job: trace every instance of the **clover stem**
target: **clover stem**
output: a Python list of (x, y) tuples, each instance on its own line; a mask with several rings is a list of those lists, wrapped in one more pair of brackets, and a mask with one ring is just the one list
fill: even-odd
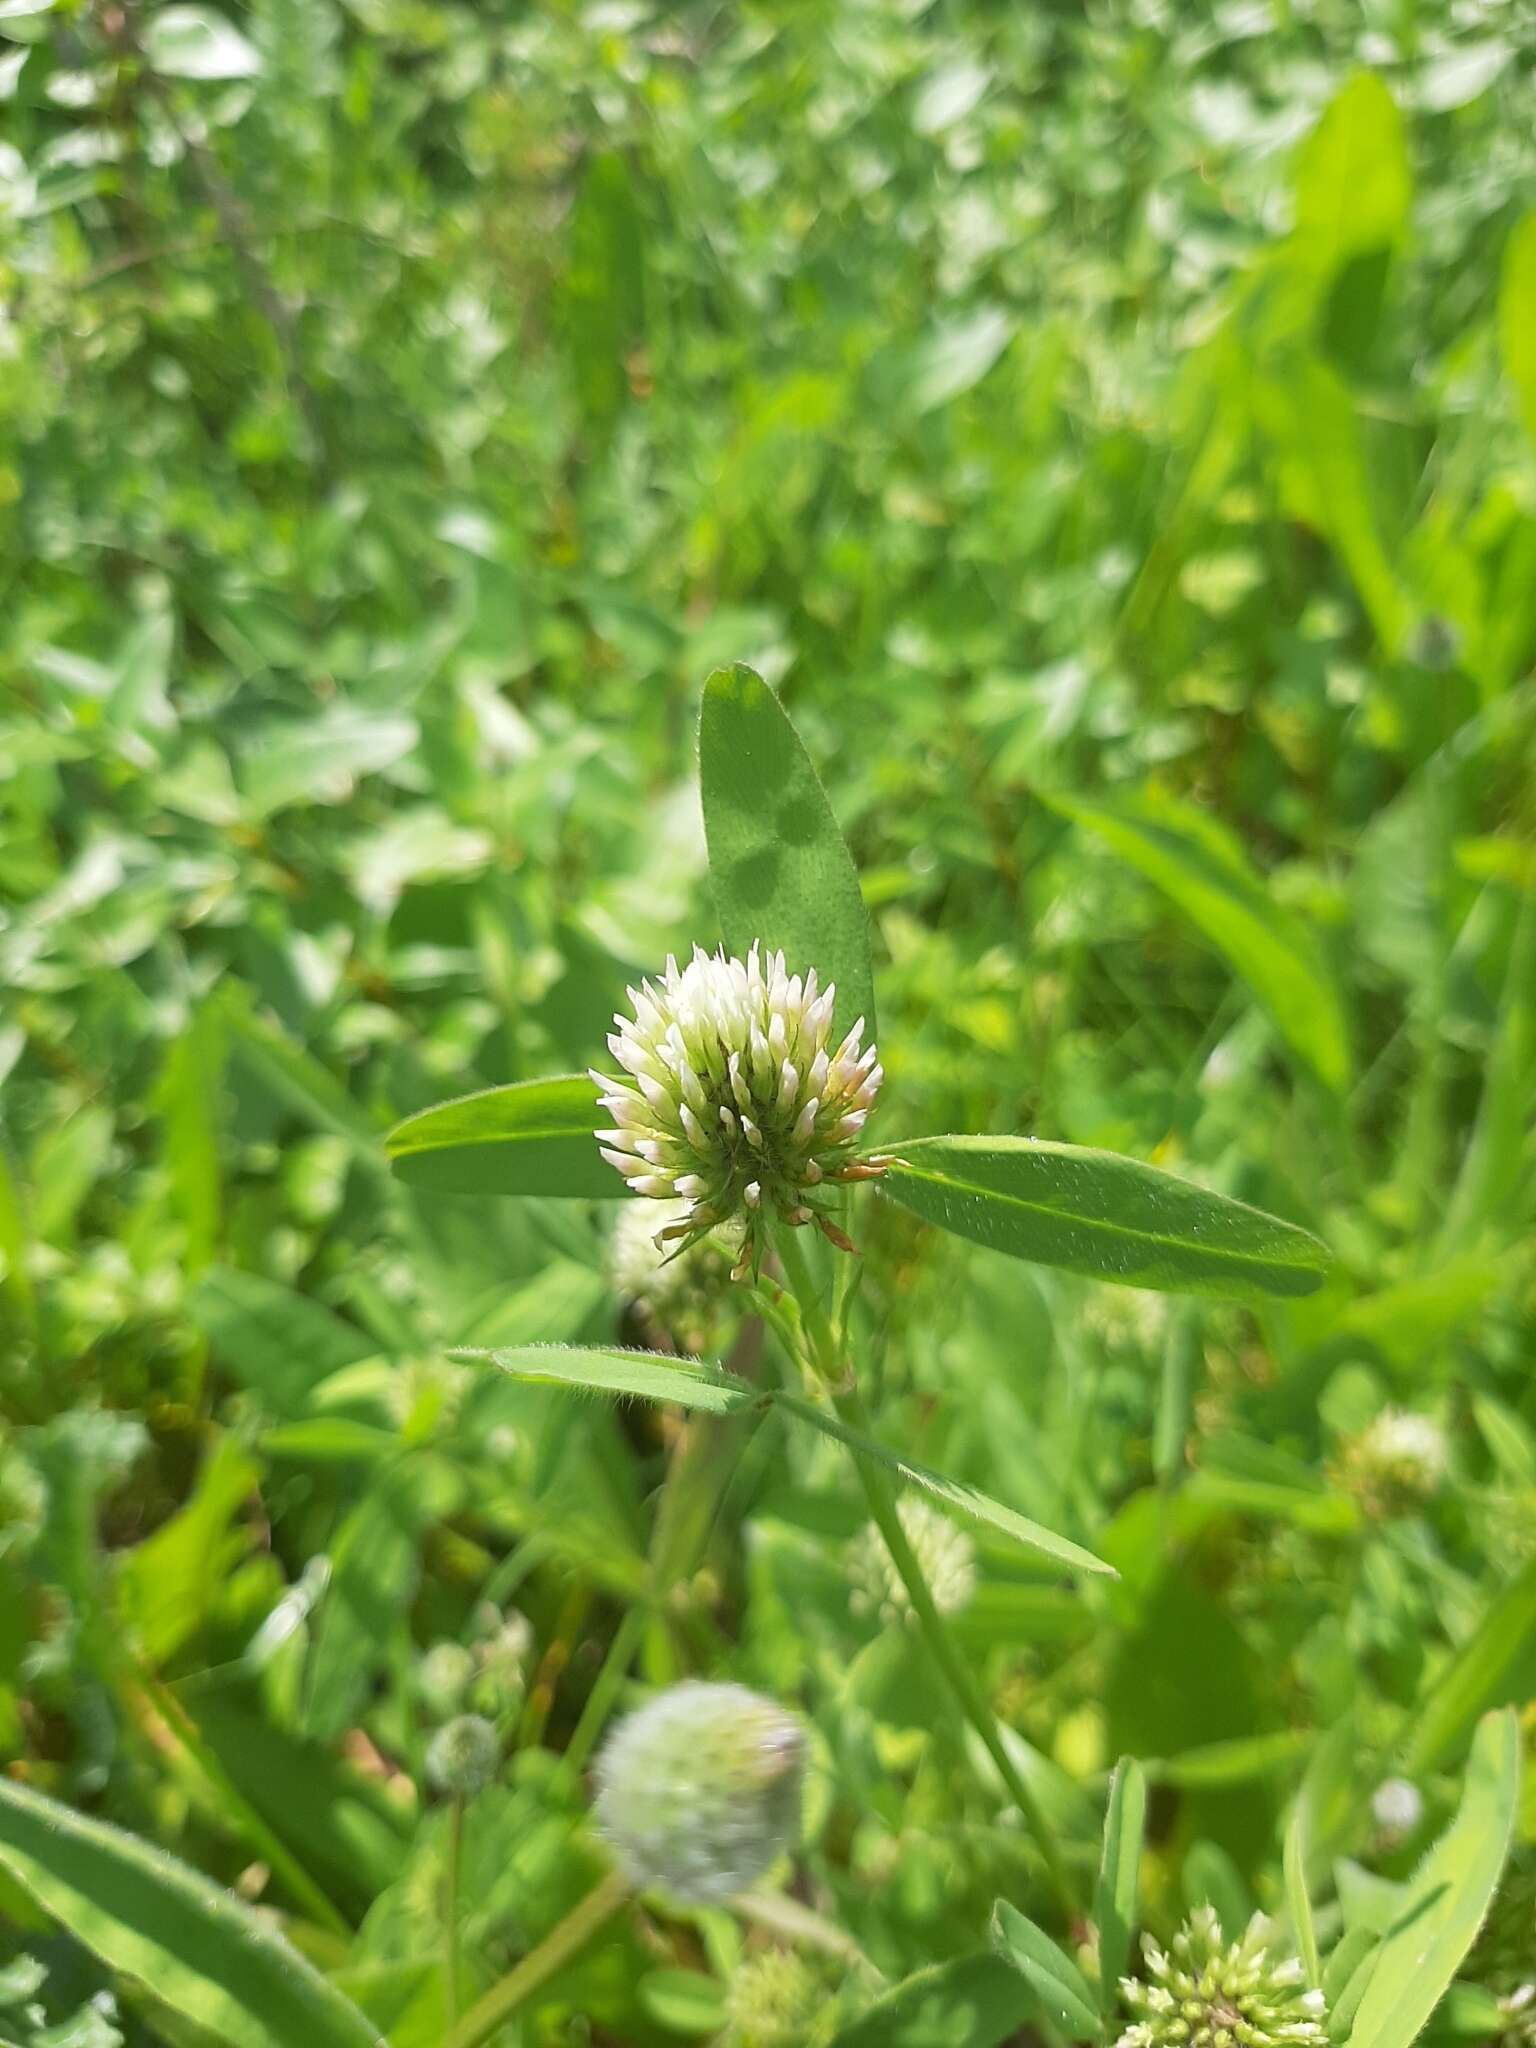
[[(935, 1604), (930, 1587), (901, 1522), (886, 1467), (877, 1457), (853, 1444), (850, 1449), (870, 1511), (908, 1596), (919, 1631), (963, 1712), (993, 1762), (1007, 1792), (1035, 1840), (1052, 1887), (1069, 1918), (1075, 1918), (1081, 1905), (1055, 1833), (1007, 1748), (989, 1701)], [(838, 1416), (861, 1438), (873, 1435), (868, 1414), (848, 1368), (846, 1330), (835, 1332), (817, 1291), (807, 1262), (787, 1227), (776, 1234), (776, 1246), (787, 1281), (800, 1309), (812, 1370), (825, 1382)]]
[(460, 1889), (465, 1803), (463, 1792), (456, 1792), (453, 1797), (449, 1817), (444, 1896), (445, 1984), (445, 2008), (447, 2024), (452, 2027), (458, 2019), (461, 1999)]
[(628, 1883), (616, 1870), (602, 1879), (529, 1954), (478, 2000), (460, 2022), (451, 2025), (440, 2048), (479, 2048), (522, 2004), (577, 1955), (629, 1897)]

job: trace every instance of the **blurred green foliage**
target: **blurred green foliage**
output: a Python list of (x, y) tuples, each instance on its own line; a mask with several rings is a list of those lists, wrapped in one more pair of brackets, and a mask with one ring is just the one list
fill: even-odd
[[(886, 1083), (878, 1131), (1023, 1131), (1133, 1152), (1307, 1225), (1340, 1255), (1322, 1295), (1250, 1314), (1092, 1286), (940, 1240), (896, 1207), (868, 1206), (863, 1370), (885, 1437), (1111, 1557), (1118, 1584), (1070, 1589), (987, 1533), (961, 1635), (1062, 1834), (1090, 1864), (1114, 1758), (1139, 1755), (1150, 1779), (1146, 1917), (1163, 1934), (1189, 1903), (1281, 1908), (1280, 1829), (1298, 1784), (1329, 1790), (1313, 1875), (1332, 1931), (1365, 1918), (1450, 1813), (1478, 1714), (1536, 1693), (1536, 683), (1536, 17), (1527, 0), (995, 6), (984, 0), (796, 0), (796, 5), (273, 0), (223, 6), (0, 0), (0, 1753), (17, 1775), (261, 1896), (400, 2048), (441, 2037), (438, 1907), (447, 1817), (424, 1788), (423, 1652), (464, 1644), (509, 1759), (464, 1830), (466, 1950), (477, 1987), (516, 1961), (601, 1869), (563, 1752), (626, 1614), (646, 1680), (728, 1672), (799, 1703), (820, 1744), (803, 1861), (811, 1896), (893, 1981), (924, 1964), (969, 1971), (997, 1893), (1029, 1901), (1039, 1876), (907, 1635), (850, 1612), (844, 1553), (863, 1517), (835, 1448), (767, 1424), (726, 1442), (722, 1503), (675, 1586), (651, 1531), (674, 1426), (444, 1363), (445, 1347), (636, 1335), (606, 1275), (603, 1208), (426, 1196), (388, 1179), (381, 1132), (441, 1096), (587, 1064), (627, 981), (714, 928), (692, 772), (698, 683), (714, 663), (751, 660), (792, 708), (856, 855), (872, 919)], [(743, 1936), (725, 1914), (618, 1923), (511, 2040), (670, 2043), (719, 2028)], [(1406, 1410), (1440, 1431), (1443, 1466), (1407, 1486), (1379, 1424)], [(1371, 1819), (1370, 1791), (1396, 1769), (1422, 1790), (1424, 1820), (1400, 1840)], [(130, 1982), (127, 2039), (191, 2038)], [(41, 1917), (0, 1877), (0, 1907), (42, 1953)]]

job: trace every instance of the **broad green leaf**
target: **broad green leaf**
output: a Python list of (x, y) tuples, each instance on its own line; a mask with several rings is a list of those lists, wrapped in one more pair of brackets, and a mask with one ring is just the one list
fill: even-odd
[(0, 1864), (77, 1939), (111, 1967), (147, 1985), (164, 2004), (238, 2048), (271, 2048), (274, 2042), (304, 2043), (304, 2048), (378, 2048), (379, 2038), (366, 2019), (269, 1925), (228, 1891), (116, 1827), (85, 1817), (30, 1789), (0, 1778)]
[(674, 1403), (696, 1410), (722, 1415), (765, 1403), (770, 1397), (758, 1388), (714, 1368), (668, 1355), (617, 1347), (579, 1347), (554, 1344), (535, 1344), (486, 1351), (456, 1350), (455, 1357), (485, 1358), (515, 1378), (536, 1383), (557, 1384)]
[(119, 1611), (141, 1655), (152, 1668), (159, 1666), (215, 1612), (231, 1570), (251, 1546), (251, 1532), (234, 1519), (251, 1497), (261, 1469), (230, 1436), (219, 1435), (190, 1499), (152, 1534), (118, 1560), (117, 1581)]
[(1520, 412), (1532, 444), (1536, 446), (1536, 212), (1527, 213), (1511, 234), (1505, 248), (1499, 302), (1499, 336), (1504, 369), (1514, 387)]
[(1117, 1983), (1126, 1970), (1138, 1913), (1140, 1867), (1146, 1816), (1146, 1779), (1138, 1763), (1127, 1756), (1119, 1761), (1111, 1782), (1104, 1828), (1101, 1864), (1095, 1895), (1095, 1918), (1099, 1933), (1101, 2014), (1106, 2029), (1112, 2024), (1117, 2007)]
[(317, 1611), (306, 1675), (303, 1734), (322, 1740), (335, 1740), (350, 1724), (375, 1675), (389, 1655), (391, 1635), (415, 1594), (421, 1538), (427, 1523), (452, 1509), (459, 1489), (445, 1467), (418, 1455), (371, 1479), (369, 1490), (343, 1521), (333, 1545), (331, 1581)]
[(1412, 178), (1403, 119), (1389, 90), (1375, 74), (1361, 72), (1339, 91), (1299, 154), (1296, 182), (1296, 237), (1304, 261), (1326, 279), (1348, 258), (1394, 243), (1406, 228), (1412, 196)]
[(1334, 978), (1308, 930), (1277, 904), (1231, 834), (1196, 807), (1164, 797), (1126, 798), (1112, 808), (1047, 794), (1049, 805), (1099, 838), (1169, 897), (1251, 988), (1292, 1050), (1331, 1090), (1342, 1091), (1350, 1080), (1351, 1062), (1346, 1016)]
[(775, 1405), (860, 1454), (873, 1457), (912, 1483), (1028, 1547), (1074, 1570), (1114, 1577), (1114, 1569), (1081, 1547), (1022, 1516), (963, 1481), (952, 1479), (897, 1453), (838, 1418), (792, 1394), (780, 1392), (771, 1397)]
[(1034, 1996), (1019, 1974), (996, 1956), (981, 1953), (920, 1970), (886, 1993), (836, 2036), (831, 2048), (997, 2048), (1034, 2015)]
[(1312, 1738), (1304, 1731), (1281, 1730), (1197, 1745), (1169, 1757), (1148, 1759), (1145, 1768), (1150, 1782), (1184, 1788), (1225, 1787), (1248, 1783), (1288, 1769), (1305, 1752)]
[(263, 1276), (215, 1264), (202, 1274), (187, 1303), (191, 1318), (208, 1339), (215, 1363), (258, 1392), (277, 1414), (294, 1420), (308, 1413), (314, 1389), (331, 1374), (376, 1354), (378, 1347), (365, 1333), (340, 1319), (317, 1302)]
[(1379, 1959), (1348, 2036), (1350, 2048), (1410, 2048), (1450, 1985), (1475, 1938), (1496, 1889), (1507, 1856), (1519, 1794), (1520, 1732), (1516, 1712), (1507, 1708), (1481, 1722), (1470, 1755), (1460, 1810), (1450, 1827), (1432, 1849), (1408, 1887), (1407, 1896), (1385, 1936)]
[(996, 1902), (990, 1931), (994, 1950), (1022, 1974), (1034, 1992), (1049, 2022), (1072, 2040), (1096, 2040), (1100, 2033), (1099, 2015), (1092, 1990), (1074, 1961), (1026, 1916), (1005, 1901)]
[(214, 1005), (205, 1001), (170, 1047), (159, 1085), (158, 1104), (163, 1126), (165, 1159), (175, 1203), (187, 1234), (183, 1266), (189, 1276), (203, 1269), (212, 1257), (218, 1238), (222, 1191), (219, 1155), (220, 1110), (219, 1099), (224, 1063), (224, 1038), (221, 1016)]
[(361, 1167), (382, 1174), (376, 1129), (342, 1083), (303, 1046), (254, 1008), (244, 984), (230, 980), (221, 985), (217, 996), (233, 1048), (263, 1088), (310, 1127), (346, 1138)]
[(1490, 1606), (1472, 1635), (1460, 1645), (1422, 1704), (1404, 1752), (1403, 1769), (1408, 1776), (1417, 1777), (1441, 1764), (1481, 1714), (1510, 1702), (1529, 1698), (1536, 1681), (1536, 1559), (1530, 1560)]
[(594, 1132), (605, 1119), (594, 1083), (586, 1076), (563, 1076), (494, 1088), (449, 1101), (405, 1119), (387, 1135), (386, 1149), (395, 1174), (411, 1184), (449, 1193), (614, 1199), (627, 1196), (627, 1182), (601, 1158)]
[(1298, 1798), (1286, 1833), (1283, 1855), (1283, 1869), (1287, 1903), (1297, 1950), (1309, 1986), (1316, 1987), (1320, 1985), (1321, 1971), (1317, 1937), (1307, 1877), (1309, 1817), (1305, 1800)]
[(815, 967), (822, 983), (836, 981), (838, 1028), (845, 1031), (862, 1014), (867, 1044), (876, 1036), (876, 1016), (867, 919), (855, 869), (811, 760), (787, 715), (760, 676), (739, 664), (713, 673), (705, 685), (699, 735), (701, 795), (713, 893), (727, 951), (743, 958), (754, 940), (783, 951), (791, 974)]
[(1003, 306), (985, 305), (957, 319), (944, 321), (932, 328), (914, 351), (904, 395), (906, 406), (917, 416), (937, 409), (973, 388), (990, 372), (1018, 331), (1018, 319)]
[(275, 1726), (261, 1708), (257, 1691), (247, 1684), (236, 1689), (224, 1673), (178, 1692), (211, 1755), (266, 1825), (312, 1868), (342, 1905), (360, 1914), (400, 1873), (408, 1855), (414, 1816), (380, 1785), (338, 1758), (327, 1744), (306, 1741)]
[(245, 809), (259, 819), (297, 803), (336, 803), (350, 797), (357, 778), (387, 768), (416, 746), (420, 735), (415, 720), (405, 715), (337, 703), (312, 711), (303, 719), (275, 719), (253, 733), (241, 759), (239, 781)]
[(944, 1136), (910, 1140), (894, 1148), (899, 1158), (879, 1184), (884, 1193), (938, 1226), (1009, 1255), (1127, 1285), (1243, 1298), (1311, 1293), (1320, 1285), (1330, 1257), (1321, 1242), (1294, 1225), (1121, 1155), (1018, 1136)]
[(0, 1280), (20, 1322), (29, 1329), (35, 1323), (36, 1303), (30, 1269), (31, 1238), (25, 1201), (9, 1148), (0, 1133)]

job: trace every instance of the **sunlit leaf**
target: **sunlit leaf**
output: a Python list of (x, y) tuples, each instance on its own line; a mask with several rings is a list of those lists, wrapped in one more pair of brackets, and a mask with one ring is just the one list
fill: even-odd
[(604, 1119), (593, 1082), (585, 1076), (565, 1076), (489, 1089), (435, 1106), (402, 1121), (386, 1136), (386, 1150), (395, 1174), (414, 1185), (449, 1193), (616, 1199), (628, 1195), (628, 1183), (602, 1159), (594, 1133)]
[(677, 1404), (710, 1413), (725, 1414), (760, 1404), (769, 1398), (760, 1390), (719, 1370), (667, 1355), (617, 1347), (585, 1347), (551, 1344), (531, 1344), (482, 1352), (464, 1350), (455, 1354), (467, 1358), (483, 1357), (515, 1378), (536, 1383), (556, 1384)]
[(1496, 1889), (1507, 1856), (1519, 1794), (1521, 1733), (1515, 1711), (1508, 1708), (1482, 1721), (1472, 1747), (1459, 1813), (1418, 1869), (1383, 1942), (1381, 1952), (1348, 2038), (1348, 2048), (1410, 2048), (1450, 1985), (1475, 1938)]
[(712, 673), (705, 686), (699, 736), (701, 793), (713, 892), (727, 951), (744, 958), (753, 941), (784, 951), (791, 974), (815, 967), (822, 982), (837, 984), (836, 1018), (841, 1031), (863, 1015), (866, 1043), (875, 1038), (876, 1022), (867, 919), (852, 860), (811, 760), (787, 715), (762, 679), (742, 664)]
[(111, 1825), (81, 1815), (30, 1789), (0, 1777), (0, 1864), (76, 1938), (110, 1966), (147, 1985), (166, 2006), (238, 2048), (271, 2048), (274, 2041), (305, 2043), (307, 2048), (376, 2048), (380, 2038), (365, 2018), (270, 1925), (226, 1889)]
[(990, 1927), (994, 1949), (1026, 1978), (1048, 2020), (1071, 2040), (1095, 2040), (1099, 2034), (1099, 2016), (1092, 1990), (1073, 1960), (1031, 1920), (1005, 1900), (996, 1903)]

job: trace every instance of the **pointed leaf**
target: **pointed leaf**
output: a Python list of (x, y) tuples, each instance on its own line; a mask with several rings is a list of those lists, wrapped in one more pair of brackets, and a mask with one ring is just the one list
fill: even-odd
[(883, 1192), (938, 1226), (1018, 1258), (1077, 1271), (1120, 1284), (1241, 1298), (1309, 1293), (1319, 1286), (1330, 1254), (1310, 1233), (1266, 1213), (1118, 1154), (1022, 1137), (945, 1135), (900, 1144), (898, 1161), (879, 1184)]
[(1095, 1918), (1099, 1929), (1101, 2010), (1106, 2029), (1115, 2018), (1118, 1980), (1125, 1974), (1138, 1915), (1139, 1877), (1146, 1813), (1146, 1779), (1138, 1763), (1132, 1758), (1121, 1758), (1111, 1783), (1105, 1822), (1102, 1858), (1095, 1900)]
[(1349, 2048), (1410, 2048), (1450, 1985), (1475, 1938), (1498, 1885), (1508, 1851), (1519, 1793), (1520, 1731), (1515, 1711), (1507, 1709), (1482, 1721), (1471, 1751), (1460, 1810), (1407, 1887), (1407, 1895), (1383, 1939), (1381, 1953), (1349, 2034)]
[(1319, 1987), (1321, 1976), (1319, 1950), (1306, 1872), (1309, 1851), (1308, 1830), (1309, 1817), (1306, 1801), (1298, 1797), (1286, 1835), (1283, 1856), (1283, 1867), (1287, 1901), (1297, 1950), (1309, 1987)]
[(626, 1181), (602, 1159), (593, 1133), (605, 1119), (593, 1082), (585, 1076), (565, 1076), (497, 1087), (446, 1102), (405, 1119), (386, 1136), (386, 1149), (395, 1174), (409, 1183), (441, 1192), (597, 1199), (622, 1198), (628, 1193)]
[(1480, 1714), (1490, 1709), (1529, 1698), (1536, 1679), (1536, 1561), (1529, 1561), (1487, 1610), (1475, 1632), (1461, 1644), (1422, 1705), (1406, 1749), (1403, 1766), (1406, 1775), (1418, 1778), (1441, 1762)]
[(775, 1405), (852, 1449), (875, 1458), (910, 1482), (1006, 1534), (1023, 1545), (1075, 1570), (1115, 1577), (1114, 1569), (1081, 1547), (1031, 1521), (967, 1484), (906, 1458), (826, 1412), (793, 1395), (781, 1391), (771, 1397)]
[(759, 1389), (720, 1370), (667, 1355), (617, 1347), (581, 1347), (552, 1344), (534, 1344), (483, 1352), (457, 1349), (454, 1357), (485, 1358), (517, 1379), (539, 1383), (558, 1384), (675, 1403), (686, 1408), (722, 1415), (763, 1403), (768, 1397)]
[(1340, 995), (1327, 963), (1307, 928), (1276, 902), (1260, 876), (1250, 865), (1236, 839), (1196, 807), (1164, 797), (1127, 798), (1112, 808), (1047, 795), (1044, 800), (1054, 809), (1092, 833), (1163, 892), (1246, 981), (1292, 1049), (1326, 1085), (1337, 1092), (1348, 1085), (1351, 1067), (1347, 1025)]
[(1095, 2040), (1099, 2034), (1099, 2018), (1091, 1989), (1073, 1960), (1026, 1916), (1005, 1901), (996, 1902), (990, 1931), (995, 1951), (1023, 1975), (1035, 1993), (1048, 2020), (1073, 2040)]
[(836, 981), (838, 1027), (845, 1031), (860, 1014), (866, 1021), (865, 1043), (874, 1041), (876, 1022), (867, 919), (854, 865), (813, 765), (796, 731), (770, 689), (753, 670), (741, 664), (712, 673), (705, 686), (699, 735), (701, 794), (713, 892), (727, 951), (744, 958), (753, 940), (784, 951), (791, 974), (815, 967), (822, 982)]
[(831, 2048), (1000, 2048), (1032, 2014), (1032, 1995), (1017, 1973), (995, 1955), (979, 1953), (919, 1970), (876, 2000), (863, 2014), (837, 2034)]
[(0, 1778), (0, 1865), (83, 1944), (113, 1968), (146, 1984), (165, 2005), (238, 2048), (271, 2048), (274, 2041), (304, 2043), (306, 2048), (378, 2048), (379, 2037), (369, 2022), (266, 1922), (225, 1890), (151, 1846), (106, 1823), (87, 1818), (30, 1789)]

